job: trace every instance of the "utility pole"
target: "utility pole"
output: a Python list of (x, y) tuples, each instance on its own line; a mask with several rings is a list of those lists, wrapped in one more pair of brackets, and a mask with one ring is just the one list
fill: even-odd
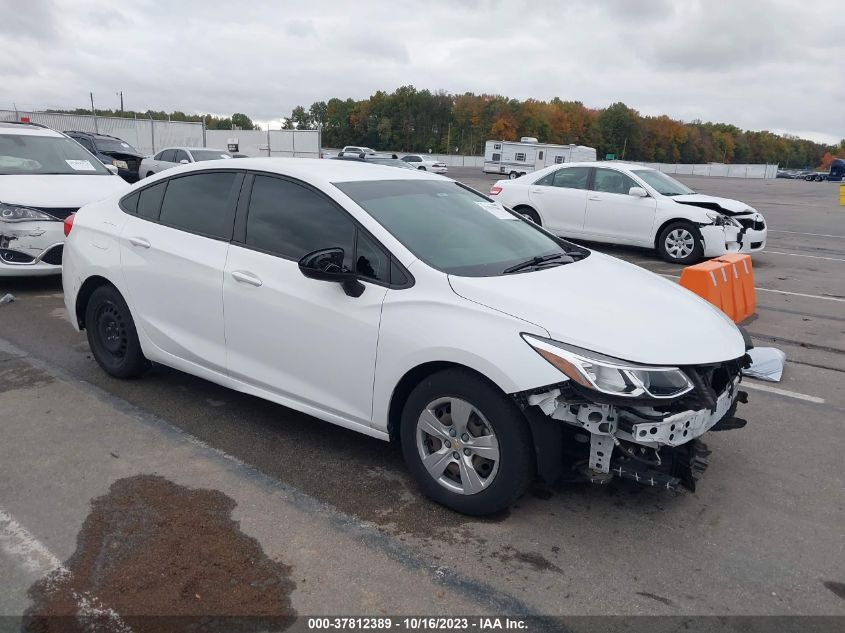
[(98, 133), (98, 128), (96, 111), (94, 105), (93, 92), (89, 92), (90, 99), (91, 103), (91, 108), (94, 122), (95, 132), (96, 133)]
[(120, 101), (120, 114), (122, 117), (124, 110), (124, 106), (123, 95), (122, 91), (119, 91), (119, 92), (115, 94), (119, 95)]
[(621, 159), (624, 160), (625, 156), (626, 149), (627, 145), (627, 136), (624, 141), (622, 154)]

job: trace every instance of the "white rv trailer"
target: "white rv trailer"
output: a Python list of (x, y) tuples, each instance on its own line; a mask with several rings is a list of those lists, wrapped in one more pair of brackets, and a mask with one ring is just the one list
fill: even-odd
[(486, 142), (483, 171), (487, 173), (506, 174), (512, 179), (539, 169), (555, 164), (596, 160), (596, 152), (595, 148), (572, 144), (568, 145), (544, 144), (539, 143), (536, 138), (528, 137), (522, 137), (519, 142), (490, 140)]

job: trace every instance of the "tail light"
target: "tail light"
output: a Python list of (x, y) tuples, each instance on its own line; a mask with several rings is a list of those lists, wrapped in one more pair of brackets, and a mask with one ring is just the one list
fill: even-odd
[(502, 192), (502, 187), (497, 185), (493, 185), (490, 190), (489, 194), (493, 196), (497, 195)]
[(64, 235), (67, 237), (71, 231), (74, 221), (75, 217), (75, 213), (73, 213), (63, 220), (63, 227)]

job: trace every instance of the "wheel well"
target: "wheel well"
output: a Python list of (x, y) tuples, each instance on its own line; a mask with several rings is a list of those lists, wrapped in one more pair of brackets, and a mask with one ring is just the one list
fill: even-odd
[(540, 225), (542, 226), (542, 218), (537, 210), (531, 206), (526, 204), (521, 204), (514, 207), (513, 211), (517, 212), (521, 209), (526, 210), (533, 212), (540, 221)]
[(91, 296), (96, 289), (107, 284), (113, 286), (113, 284), (105, 278), (100, 276), (92, 276), (85, 280), (77, 295), (75, 309), (77, 321), (80, 328), (84, 330), (85, 324), (85, 314), (88, 302)]
[(490, 379), (479, 372), (467, 366), (457, 363), (445, 361), (433, 361), (418, 366), (408, 371), (399, 381), (392, 394), (388, 412), (388, 430), (391, 441), (398, 441), (402, 414), (405, 403), (412, 390), (423, 380), (428, 376), (447, 369), (460, 369), (470, 372), (495, 385)]
[(658, 229), (655, 234), (654, 241), (654, 248), (658, 250), (659, 240), (660, 236), (664, 230), (667, 226), (673, 223), (679, 222), (684, 223), (689, 225), (698, 232), (699, 238), (703, 243), (703, 240), (697, 226), (694, 222), (687, 219), (681, 218), (674, 218), (664, 222)]

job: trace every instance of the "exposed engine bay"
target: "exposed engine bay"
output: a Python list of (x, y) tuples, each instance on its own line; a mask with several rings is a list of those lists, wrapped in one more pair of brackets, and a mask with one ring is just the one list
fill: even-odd
[(699, 438), (706, 432), (743, 428), (747, 422), (735, 416), (737, 404), (747, 402), (747, 393), (738, 389), (743, 367), (748, 361), (746, 357), (720, 364), (682, 368), (696, 388), (678, 399), (655, 401), (646, 398), (635, 400), (607, 397), (584, 388), (572, 381), (516, 395), (517, 402), (528, 412), (540, 413), (548, 419), (562, 423), (560, 459), (565, 463), (561, 473), (565, 475), (567, 466), (571, 469), (570, 475), (597, 483), (605, 483), (616, 477), (633, 481), (643, 485), (673, 489), (681, 487), (694, 491), (698, 476), (706, 469), (709, 450)]

